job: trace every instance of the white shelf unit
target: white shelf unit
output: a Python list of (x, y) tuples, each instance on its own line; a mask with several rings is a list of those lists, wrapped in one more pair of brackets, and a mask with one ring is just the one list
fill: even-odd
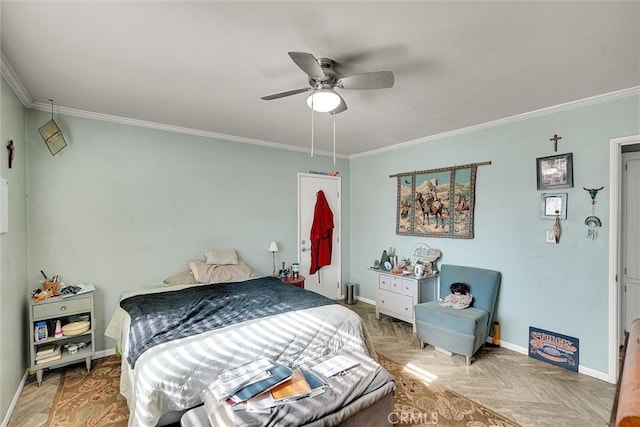
[[(60, 367), (84, 360), (88, 371), (90, 371), (92, 358), (95, 353), (95, 327), (94, 292), (88, 293), (65, 298), (55, 297), (37, 301), (29, 300), (29, 327), (30, 369), (31, 373), (36, 373), (38, 385), (42, 384), (43, 370)], [(58, 319), (63, 324), (79, 320), (87, 316), (90, 323), (89, 330), (81, 334), (69, 336), (54, 337), (55, 330), (53, 326)], [(36, 362), (36, 353), (40, 347), (52, 344), (61, 345), (61, 358), (50, 362), (38, 364)], [(49, 338), (42, 341), (35, 341), (35, 328), (37, 323), (42, 321), (47, 322)], [(76, 354), (71, 354), (64, 348), (64, 344), (86, 342), (85, 347), (78, 350)]]

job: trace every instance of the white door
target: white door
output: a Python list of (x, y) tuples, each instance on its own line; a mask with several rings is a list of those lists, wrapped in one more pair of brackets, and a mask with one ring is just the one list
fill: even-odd
[(621, 251), (622, 265), (622, 292), (624, 312), (624, 323), (626, 332), (630, 330), (631, 322), (640, 317), (640, 152), (622, 153), (622, 247)]
[[(300, 265), (300, 274), (305, 276), (305, 288), (332, 299), (340, 298), (341, 290), (341, 201), (340, 197), (341, 185), (341, 178), (314, 174), (298, 173), (298, 261)], [(310, 232), (314, 217), (314, 213), (317, 197), (317, 193), (320, 189), (324, 192), (328, 203), (333, 215), (334, 226), (332, 248), (331, 265), (324, 266), (313, 275), (309, 274), (311, 263), (311, 251)]]

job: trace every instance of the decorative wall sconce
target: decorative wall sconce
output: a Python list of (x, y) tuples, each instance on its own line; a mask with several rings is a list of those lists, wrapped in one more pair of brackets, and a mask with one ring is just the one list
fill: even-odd
[(584, 187), (582, 188), (588, 192), (591, 198), (592, 208), (592, 215), (587, 217), (585, 220), (585, 224), (588, 227), (587, 238), (593, 240), (597, 240), (597, 228), (602, 226), (601, 220), (596, 216), (594, 210), (595, 206), (595, 199), (598, 192), (604, 188), (604, 187), (588, 189)]
[(48, 99), (51, 103), (51, 119), (46, 123), (38, 129), (41, 136), (45, 142), (48, 148), (52, 155), (56, 154), (66, 146), (66, 141), (61, 131), (56, 123), (53, 118), (53, 99)]

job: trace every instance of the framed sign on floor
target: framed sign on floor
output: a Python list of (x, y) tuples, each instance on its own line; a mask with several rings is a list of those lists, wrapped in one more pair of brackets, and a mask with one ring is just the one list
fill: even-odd
[(528, 354), (529, 356), (566, 369), (578, 372), (579, 360), (579, 339), (561, 334), (540, 329), (530, 326), (529, 331), (529, 349)]

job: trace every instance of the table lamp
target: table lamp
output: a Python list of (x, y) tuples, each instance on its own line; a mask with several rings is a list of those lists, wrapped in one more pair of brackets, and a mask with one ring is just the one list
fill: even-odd
[(272, 274), (275, 278), (276, 274), (275, 257), (275, 253), (279, 251), (277, 244), (274, 240), (273, 242), (270, 243), (270, 245), (268, 251), (272, 252), (273, 258), (273, 270)]

